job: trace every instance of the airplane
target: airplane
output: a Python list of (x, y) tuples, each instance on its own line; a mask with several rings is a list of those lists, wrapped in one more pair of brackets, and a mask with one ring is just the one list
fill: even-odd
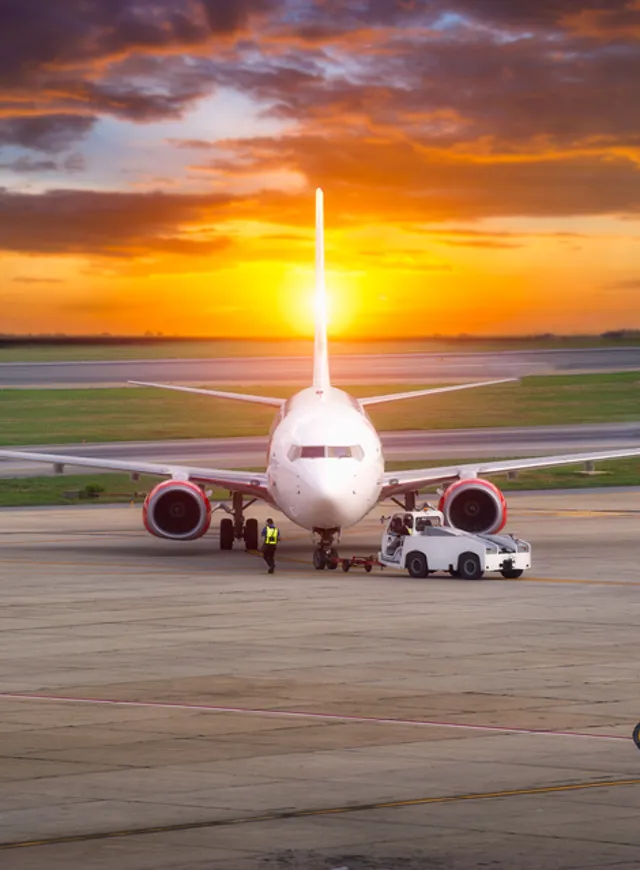
[(498, 533), (507, 522), (507, 504), (501, 489), (482, 476), (531, 469), (607, 460), (640, 455), (640, 448), (468, 464), (386, 472), (381, 441), (366, 411), (372, 405), (512, 382), (514, 378), (461, 384), (358, 399), (331, 385), (327, 336), (324, 231), (324, 195), (321, 189), (316, 190), (315, 329), (312, 384), (287, 400), (276, 398), (166, 384), (128, 382), (138, 385), (275, 407), (276, 411), (269, 438), (266, 470), (260, 473), (92, 458), (0, 449), (0, 458), (53, 464), (60, 473), (66, 465), (129, 472), (135, 480), (141, 474), (166, 478), (150, 491), (143, 505), (143, 522), (148, 532), (160, 538), (186, 542), (204, 536), (211, 526), (212, 506), (205, 490), (209, 485), (229, 490), (232, 500), (229, 515), (220, 521), (219, 549), (229, 550), (241, 539), (249, 551), (259, 547), (258, 523), (255, 518), (244, 519), (246, 510), (260, 499), (315, 535), (313, 565), (318, 570), (337, 567), (337, 547), (342, 531), (359, 523), (380, 501), (391, 499), (408, 512), (415, 509), (419, 491), (428, 486), (446, 486), (438, 503), (448, 525), (472, 533)]

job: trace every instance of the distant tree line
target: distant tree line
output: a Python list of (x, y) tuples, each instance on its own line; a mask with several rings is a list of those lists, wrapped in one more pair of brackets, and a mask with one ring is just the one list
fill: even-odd
[[(62, 333), (48, 334), (0, 334), (0, 348), (5, 347), (43, 345), (71, 346), (88, 345), (104, 346), (157, 345), (169, 343), (201, 343), (240, 341), (251, 341), (257, 339), (240, 336), (221, 337), (217, 336), (190, 336), (168, 335), (147, 332), (143, 335), (135, 336), (127, 336), (106, 334), (92, 335), (67, 335)], [(454, 336), (437, 334), (426, 336), (398, 336), (352, 337), (335, 339), (344, 342), (352, 343), (365, 342), (408, 341), (464, 343), (477, 343), (488, 342), (510, 344), (508, 343), (573, 342), (582, 340), (627, 341), (640, 342), (640, 329), (619, 329), (598, 334), (568, 335), (549, 333), (526, 335), (503, 336), (458, 334)], [(269, 336), (268, 340), (276, 342), (291, 342), (291, 336)], [(311, 340), (300, 337), (300, 341)]]

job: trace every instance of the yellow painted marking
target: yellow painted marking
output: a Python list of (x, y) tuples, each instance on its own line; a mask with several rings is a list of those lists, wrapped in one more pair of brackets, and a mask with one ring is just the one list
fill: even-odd
[(24, 848), (61, 845), (111, 839), (239, 825), (276, 821), (381, 810), (485, 800), (564, 793), (575, 791), (640, 785), (640, 778), (623, 780), (603, 781), (515, 789), (481, 793), (470, 793), (374, 803), (269, 813), (263, 815), (163, 825), (54, 837), (0, 843), (0, 851)]

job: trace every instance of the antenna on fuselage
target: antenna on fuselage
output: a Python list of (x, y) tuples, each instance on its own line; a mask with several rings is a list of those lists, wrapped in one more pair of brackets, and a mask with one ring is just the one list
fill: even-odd
[(324, 221), (324, 197), (322, 189), (318, 188), (316, 192), (316, 269), (315, 292), (315, 330), (314, 347), (313, 386), (317, 392), (321, 392), (330, 387), (330, 380), (328, 356), (327, 327), (327, 312), (325, 278)]

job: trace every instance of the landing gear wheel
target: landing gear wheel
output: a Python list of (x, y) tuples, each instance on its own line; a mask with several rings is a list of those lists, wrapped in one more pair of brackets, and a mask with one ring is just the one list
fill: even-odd
[(246, 520), (244, 531), (244, 540), (246, 549), (250, 551), (258, 550), (258, 521), (254, 518)]
[(234, 542), (234, 526), (233, 521), (229, 518), (221, 519), (220, 526), (220, 550), (232, 550)]
[(409, 574), (415, 578), (425, 578), (428, 574), (428, 565), (426, 556), (423, 553), (415, 551), (408, 554), (405, 561), (405, 564)]
[(522, 576), (524, 570), (520, 569), (508, 568), (503, 568), (501, 571), (502, 576), (506, 579), (516, 579)]
[(339, 561), (338, 557), (338, 553), (335, 549), (331, 549), (327, 555), (326, 560), (326, 565), (329, 570), (336, 570), (338, 566)]
[(323, 570), (326, 566), (326, 556), (324, 550), (320, 549), (316, 549), (313, 554), (313, 565), (316, 570)]
[(475, 580), (479, 579), (483, 576), (483, 572), (479, 558), (475, 553), (470, 552), (466, 552), (460, 555), (458, 566), (458, 570), (461, 578), (468, 580)]

